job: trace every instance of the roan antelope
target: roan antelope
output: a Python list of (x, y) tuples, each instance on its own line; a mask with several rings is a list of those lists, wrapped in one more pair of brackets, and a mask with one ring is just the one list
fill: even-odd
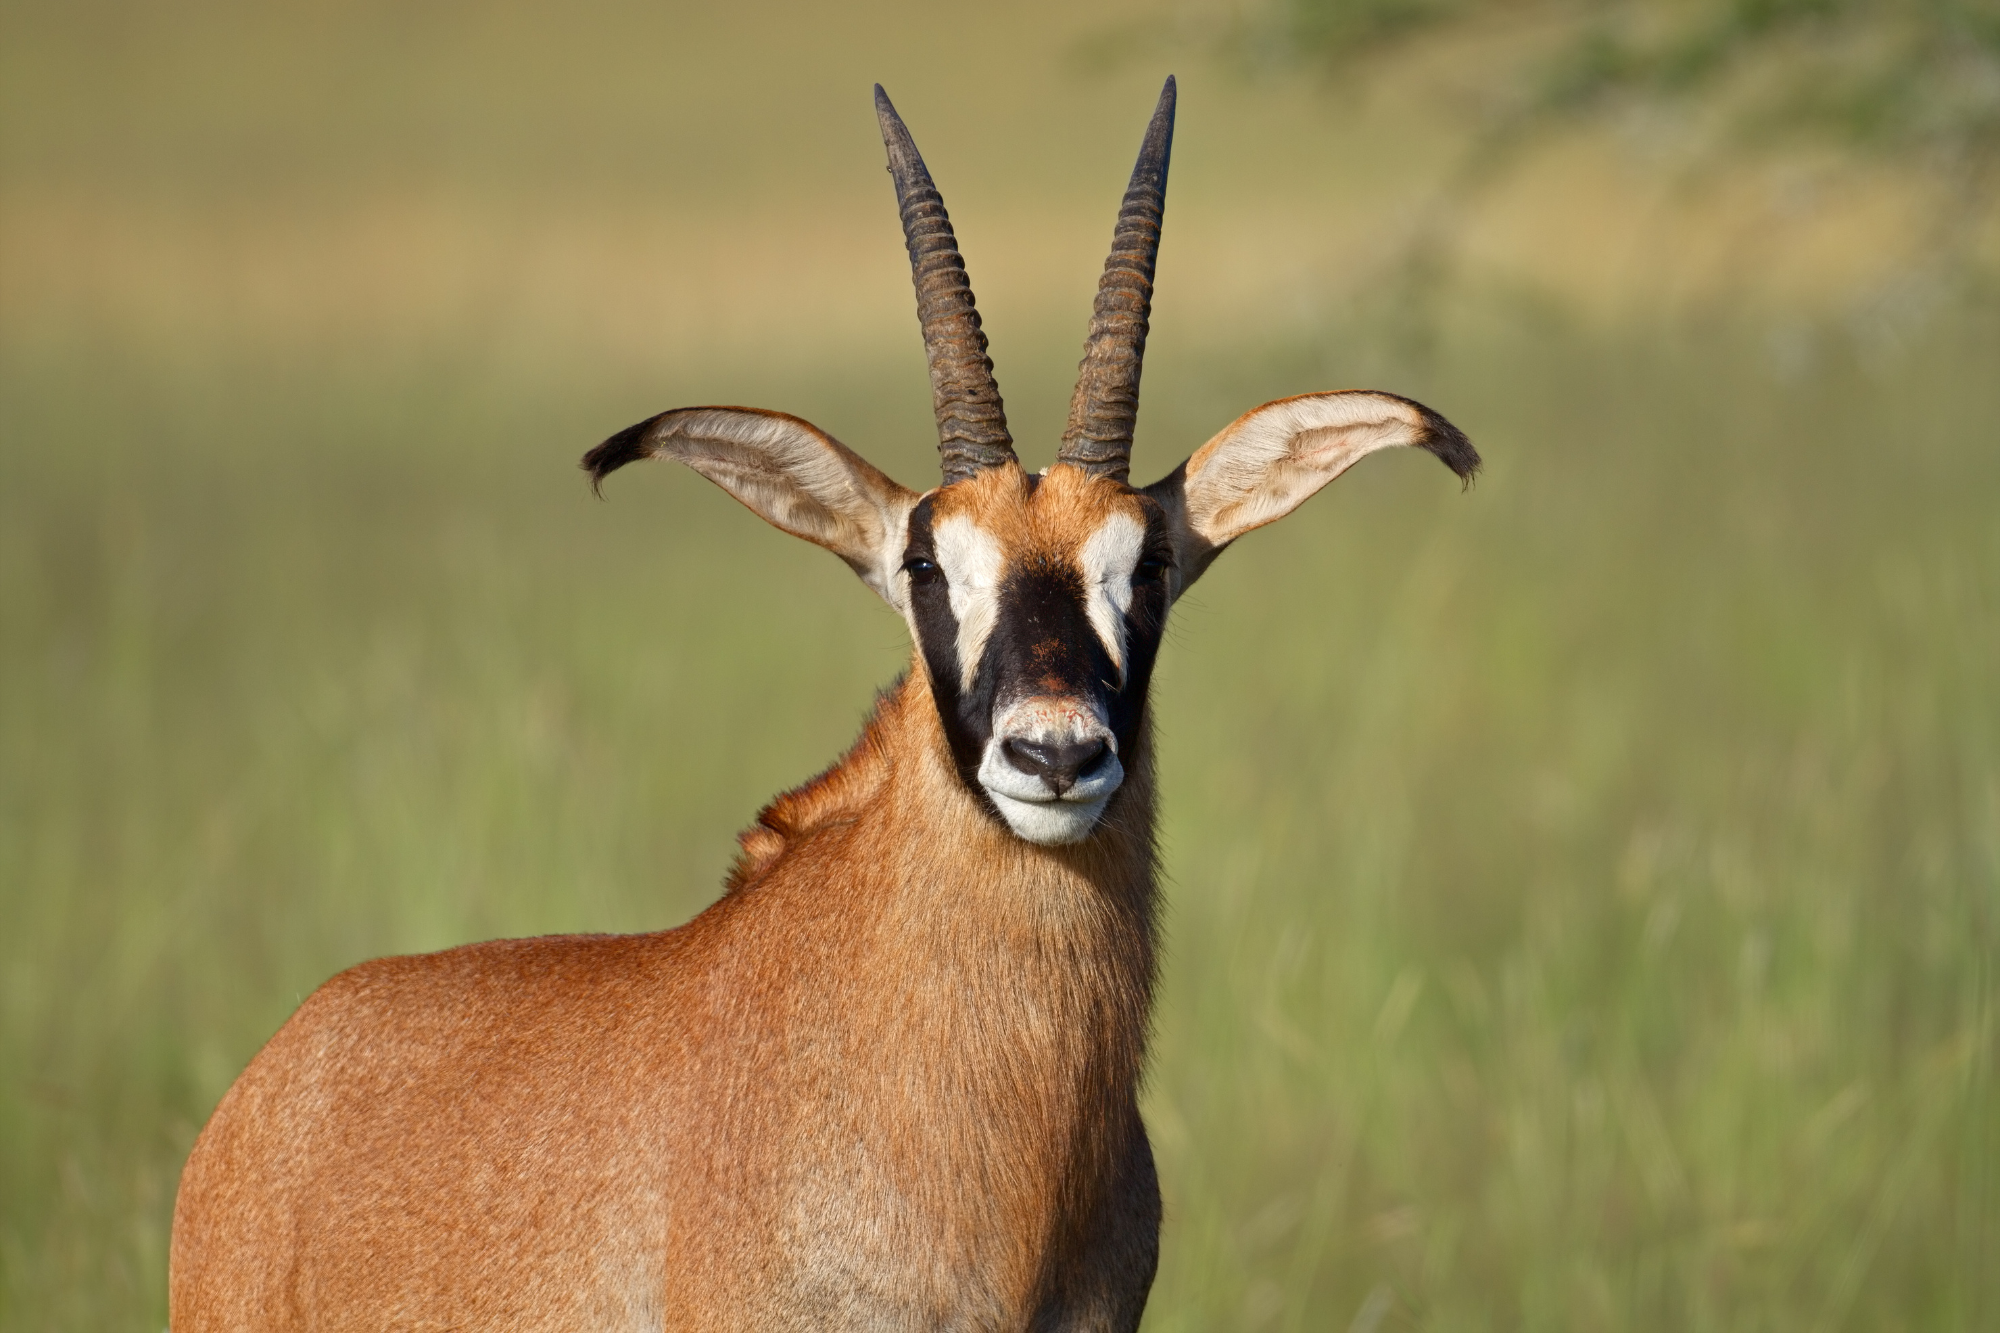
[(673, 410), (613, 435), (584, 458), (594, 482), (630, 461), (662, 455), (686, 462), (775, 526), (834, 551), (909, 622), (916, 652), (849, 752), (821, 776), (774, 801), (744, 835), (724, 896), (683, 928), (655, 934), (498, 941), (361, 965), (324, 984), (260, 1053), (219, 1105), (184, 1170), (173, 1229), (171, 1301), (175, 1329), (1133, 1330), (1156, 1267), (1161, 1203), (1137, 1100), (1155, 969), (1154, 779), (1146, 691), (1169, 607), (1230, 541), (1287, 513), (1367, 453), (1394, 445), (1426, 448), (1467, 479), (1480, 461), (1461, 432), (1414, 401), (1365, 391), (1280, 399), (1238, 418), (1160, 482), (1136, 489), (1126, 481), (1175, 112), (1168, 79), (1123, 200), (1057, 462), (1037, 475), (1017, 461), (953, 229), (921, 156), (882, 90), (875, 97), (915, 279), (940, 438), (942, 485), (911, 493), (813, 425), (781, 413), (720, 406)]

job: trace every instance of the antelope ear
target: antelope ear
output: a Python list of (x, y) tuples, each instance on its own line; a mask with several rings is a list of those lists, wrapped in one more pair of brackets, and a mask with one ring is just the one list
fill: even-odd
[(918, 497), (812, 424), (784, 413), (734, 407), (695, 407), (668, 411), (619, 432), (585, 454), (582, 464), (597, 489), (606, 475), (629, 462), (659, 456), (675, 458), (707, 477), (772, 525), (833, 551), (892, 606), (898, 605), (894, 577), (901, 561), (907, 518)]
[(1174, 472), (1144, 490), (1166, 510), (1174, 533), (1180, 587), (1190, 585), (1225, 546), (1245, 533), (1283, 517), (1363, 457), (1384, 447), (1415, 446), (1432, 452), (1468, 484), (1482, 461), (1469, 441), (1455, 426), (1419, 403), (1383, 392), (1347, 391), (1296, 396), (1268, 403), (1244, 414), (1200, 448)]

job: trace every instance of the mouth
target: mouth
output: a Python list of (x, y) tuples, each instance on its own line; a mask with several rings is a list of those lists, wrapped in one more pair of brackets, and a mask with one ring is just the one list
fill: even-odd
[(1059, 793), (1042, 778), (1020, 771), (1002, 758), (1000, 742), (989, 746), (978, 775), (980, 784), (1011, 829), (1022, 839), (1042, 845), (1064, 845), (1081, 841), (1093, 831), (1112, 795), (1122, 784), (1125, 773), (1116, 753), (1108, 754)]

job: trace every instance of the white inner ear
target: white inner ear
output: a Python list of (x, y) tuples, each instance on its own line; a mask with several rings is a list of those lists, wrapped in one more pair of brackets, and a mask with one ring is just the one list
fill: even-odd
[(1264, 405), (1233, 422), (1190, 459), (1186, 492), (1188, 521), (1208, 541), (1220, 545), (1286, 514), (1366, 455), (1384, 448), (1415, 444), (1422, 436), (1424, 422), (1415, 407), (1399, 400), (1362, 391), (1301, 396)]
[(918, 498), (812, 424), (783, 414), (747, 408), (687, 408), (659, 416), (647, 435), (648, 452), (676, 458), (710, 479), (773, 525), (834, 551), (891, 605), (901, 606), (896, 576), (908, 514)]
[(951, 608), (957, 623), (957, 650), (961, 671), (961, 690), (971, 690), (983, 652), (997, 619), (1002, 552), (998, 542), (966, 516), (951, 516), (935, 526), (933, 537), (938, 563), (947, 580)]
[(1143, 523), (1127, 513), (1114, 514), (1085, 541), (1079, 551), (1080, 570), (1085, 588), (1086, 614), (1118, 670), (1121, 686), (1126, 672), (1125, 616), (1132, 601), (1132, 577), (1142, 553), (1145, 531)]

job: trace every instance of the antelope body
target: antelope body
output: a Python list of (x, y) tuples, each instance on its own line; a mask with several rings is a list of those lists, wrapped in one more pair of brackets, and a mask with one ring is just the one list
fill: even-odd
[(948, 216), (908, 133), (878, 87), (877, 104), (913, 265), (939, 424), (945, 484), (916, 495), (805, 421), (744, 408), (682, 408), (618, 433), (585, 457), (594, 479), (643, 456), (680, 458), (777, 526), (833, 550), (907, 619), (913, 660), (842, 760), (759, 815), (721, 899), (683, 928), (656, 934), (499, 941), (354, 967), (319, 989), (261, 1052), (219, 1105), (188, 1161), (176, 1206), (170, 1310), (177, 1333), (248, 1329), (1125, 1330), (1136, 1328), (1155, 1269), (1161, 1204), (1137, 1101), (1155, 965), (1154, 780), (1146, 688), (1170, 604), (1232, 539), (1288, 512), (1368, 451), (1415, 444), (1469, 478), (1479, 459), (1461, 434), (1429, 410), (1393, 395), (1353, 392), (1287, 398), (1245, 414), (1159, 483), (1136, 489), (1126, 479), (1174, 116), (1168, 80), (1119, 217), (1058, 462), (1037, 476), (1018, 465)]

